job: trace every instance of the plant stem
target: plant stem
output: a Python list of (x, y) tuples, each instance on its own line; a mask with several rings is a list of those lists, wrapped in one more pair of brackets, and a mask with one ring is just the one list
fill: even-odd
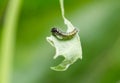
[(15, 50), (14, 48), (16, 35), (16, 31), (17, 27), (16, 28), (19, 13), (21, 5), (21, 1), (23, 0), (9, 0), (9, 4), (8, 4), (4, 20), (2, 35), (1, 46), (1, 61), (0, 59), (1, 63), (1, 67), (0, 68), (1, 68), (0, 77), (1, 75), (0, 79), (0, 83), (9, 83), (11, 82), (12, 68), (13, 64), (12, 66), (13, 60), (14, 50)]

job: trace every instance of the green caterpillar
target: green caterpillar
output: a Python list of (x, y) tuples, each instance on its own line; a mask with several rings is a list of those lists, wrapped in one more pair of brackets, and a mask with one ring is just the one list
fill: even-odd
[(66, 32), (62, 32), (62, 31), (56, 28), (52, 28), (51, 30), (53, 37), (54, 35), (57, 39), (62, 40), (67, 40), (71, 39), (75, 36), (78, 31), (76, 28), (72, 31), (71, 32), (67, 32), (66, 34)]

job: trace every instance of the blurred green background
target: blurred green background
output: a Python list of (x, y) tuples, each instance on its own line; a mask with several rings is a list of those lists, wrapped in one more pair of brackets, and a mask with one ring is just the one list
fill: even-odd
[[(65, 2), (65, 15), (73, 24), (75, 26), (80, 29), (80, 33), (81, 41), (83, 52), (83, 59), (78, 61), (72, 65), (70, 67), (67, 71), (61, 72), (57, 72), (50, 69), (51, 66), (54, 66), (60, 63), (62, 59), (61, 57), (56, 59), (57, 60), (53, 60), (53, 57), (55, 53), (55, 49), (46, 41), (46, 37), (51, 35), (50, 31), (52, 27), (59, 27), (63, 29), (63, 30), (67, 29), (63, 22), (60, 9), (59, 0), (24, 0), (22, 3), (21, 10), (19, 14), (19, 18), (17, 28), (15, 48), (14, 52), (15, 52), (13, 61), (13, 65), (12, 82), (10, 83), (120, 83), (120, 0), (64, 0)], [(0, 0), (0, 43), (1, 41), (2, 31), (3, 29), (4, 17), (7, 5), (9, 0)], [(1, 49), (1, 42), (0, 44), (0, 51)]]

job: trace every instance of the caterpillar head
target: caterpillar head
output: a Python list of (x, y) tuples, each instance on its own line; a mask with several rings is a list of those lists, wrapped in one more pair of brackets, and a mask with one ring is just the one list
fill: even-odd
[(52, 28), (51, 31), (53, 35), (59, 34), (58, 33), (58, 29), (56, 28)]

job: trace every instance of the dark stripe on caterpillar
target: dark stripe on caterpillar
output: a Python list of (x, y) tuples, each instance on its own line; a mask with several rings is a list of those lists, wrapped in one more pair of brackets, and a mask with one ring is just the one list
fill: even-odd
[(54, 35), (57, 39), (62, 40), (67, 40), (71, 39), (75, 36), (78, 31), (75, 27), (75, 29), (72, 30), (74, 31), (69, 32), (65, 33), (67, 32), (62, 32), (62, 31), (56, 28), (52, 28), (51, 30), (53, 37)]

